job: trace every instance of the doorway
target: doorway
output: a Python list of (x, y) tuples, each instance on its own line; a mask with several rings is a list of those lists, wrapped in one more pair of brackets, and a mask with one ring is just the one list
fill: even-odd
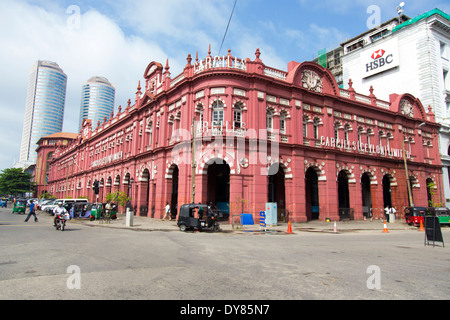
[(211, 205), (212, 209), (217, 211), (220, 219), (228, 219), (230, 212), (230, 168), (228, 164), (222, 160), (218, 159), (218, 160), (208, 166), (207, 175), (207, 204)]
[(318, 180), (318, 176), (316, 170), (310, 167), (307, 171), (305, 177), (305, 190), (306, 214), (308, 220), (315, 220), (319, 219), (319, 199)]
[(286, 215), (285, 194), (285, 175), (283, 169), (279, 163), (275, 163), (269, 168), (268, 191), (268, 202), (277, 202), (277, 216), (279, 220), (285, 220)]

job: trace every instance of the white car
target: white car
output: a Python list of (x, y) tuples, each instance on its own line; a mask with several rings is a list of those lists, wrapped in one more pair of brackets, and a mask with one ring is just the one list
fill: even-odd
[(44, 211), (51, 213), (53, 212), (53, 210), (57, 205), (56, 200), (52, 200), (52, 201), (42, 206), (41, 205), (41, 210)]

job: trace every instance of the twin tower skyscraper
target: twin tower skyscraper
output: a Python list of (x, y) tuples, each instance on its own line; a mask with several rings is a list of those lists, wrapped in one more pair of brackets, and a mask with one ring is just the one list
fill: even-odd
[[(24, 168), (36, 163), (36, 145), (40, 138), (62, 131), (66, 96), (67, 80), (67, 76), (57, 63), (49, 61), (37, 61), (32, 67), (29, 78), (24, 119), (20, 152), (19, 162), (14, 166)], [(80, 113), (78, 130), (80, 130), (83, 119), (91, 119), (94, 129), (98, 121), (103, 121), (105, 116), (109, 118), (114, 109), (115, 91), (115, 86), (103, 77), (91, 77), (82, 87)]]

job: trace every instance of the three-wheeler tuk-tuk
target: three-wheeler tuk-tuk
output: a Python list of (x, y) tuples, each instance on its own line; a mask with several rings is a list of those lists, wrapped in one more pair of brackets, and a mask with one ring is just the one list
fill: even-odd
[(25, 214), (27, 201), (24, 199), (17, 199), (13, 204), (12, 214), (16, 213), (21, 214), (21, 213)]
[(107, 203), (94, 203), (90, 211), (91, 212), (90, 216), (90, 220), (93, 221), (93, 220), (106, 219), (108, 220), (113, 219), (111, 220), (117, 219), (117, 207), (115, 204), (111, 204), (111, 208), (108, 208)]
[(429, 215), (429, 213), (426, 207), (406, 207), (404, 213), (405, 211), (405, 217), (406, 223), (410, 225), (419, 226), (421, 222), (424, 223), (424, 216)]
[(450, 209), (446, 207), (429, 207), (428, 210), (431, 216), (437, 216), (441, 225), (450, 225)]
[(7, 200), (6, 198), (2, 198), (1, 200), (0, 198), (0, 207), (2, 207), (6, 208), (7, 206)]
[(190, 203), (182, 205), (179, 212), (177, 224), (181, 231), (185, 231), (189, 229), (193, 229), (202, 230), (204, 229), (212, 231), (219, 231), (220, 229), (217, 219), (217, 213), (214, 213), (209, 206), (201, 204)]

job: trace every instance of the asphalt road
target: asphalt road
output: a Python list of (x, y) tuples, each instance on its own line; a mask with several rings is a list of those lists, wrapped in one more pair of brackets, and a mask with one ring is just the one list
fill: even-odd
[[(38, 222), (24, 222), (25, 215), (11, 214), (11, 209), (0, 208), (0, 299), (89, 300), (117, 299), (174, 300), (189, 300), (202, 298), (206, 300), (240, 300), (245, 299), (263, 301), (271, 300), (372, 299), (398, 300), (413, 299), (447, 300), (450, 296), (450, 250), (447, 246), (424, 246), (424, 233), (414, 230), (401, 230), (385, 234), (378, 231), (348, 232), (340, 234), (301, 232), (289, 235), (277, 234), (226, 233), (141, 231), (94, 227), (69, 222), (65, 232), (57, 231), (52, 226), (52, 218), (41, 212)], [(450, 238), (450, 228), (446, 227), (441, 229), (445, 240)]]

